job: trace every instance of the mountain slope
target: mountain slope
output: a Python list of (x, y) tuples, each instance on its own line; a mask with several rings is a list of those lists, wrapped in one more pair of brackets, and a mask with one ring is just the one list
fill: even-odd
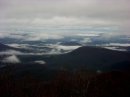
[[(107, 70), (112, 69), (111, 66), (113, 66), (113, 65), (118, 63), (118, 64), (122, 63), (121, 66), (125, 65), (126, 64), (122, 64), (127, 62), (127, 65), (130, 64), (130, 53), (117, 51), (111, 50), (106, 49), (97, 47), (85, 46), (87, 47), (82, 47), (77, 49), (70, 53), (65, 54), (56, 56), (52, 56), (49, 60), (45, 60), (49, 62), (46, 62), (53, 65), (51, 66), (55, 68), (70, 69), (81, 69), (98, 70)], [(116, 68), (115, 66), (114, 68)]]

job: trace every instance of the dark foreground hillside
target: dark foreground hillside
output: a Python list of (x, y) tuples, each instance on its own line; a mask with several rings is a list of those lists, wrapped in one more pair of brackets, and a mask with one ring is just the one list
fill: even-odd
[[(129, 94), (130, 86), (130, 53), (128, 52), (123, 52), (115, 51), (97, 47), (81, 47), (69, 53), (58, 55), (48, 55), (50, 56), (42, 55), (21, 55), (17, 56), (21, 61), (21, 63), (8, 63), (1, 61), (5, 58), (9, 56), (8, 55), (4, 55), (0, 56), (0, 97), (130, 97), (130, 92)], [(34, 62), (37, 60), (43, 60), (47, 63), (44, 64), (39, 64)], [(7, 48), (8, 49), (9, 47), (3, 45), (3, 48)]]
[(87, 72), (83, 71), (79, 71), (75, 73), (72, 74), (72, 73), (65, 71), (60, 71), (57, 75), (53, 80), (47, 81), (40, 79), (28, 74), (18, 79), (14, 78), (12, 73), (7, 71), (6, 71), (0, 74), (0, 97), (130, 97), (130, 92), (129, 94), (130, 86), (130, 73), (126, 72), (111, 72), (107, 73), (97, 74), (94, 76), (90, 76)]

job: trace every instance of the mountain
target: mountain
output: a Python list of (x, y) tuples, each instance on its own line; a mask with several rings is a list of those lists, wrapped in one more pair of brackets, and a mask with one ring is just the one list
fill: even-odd
[[(85, 47), (81, 47), (71, 52), (65, 54), (53, 55), (17, 55), (22, 64), (28, 64), (26, 65), (32, 64), (39, 64), (34, 62), (37, 61), (41, 61), (43, 60), (46, 64), (47, 69), (60, 70), (67, 70), (71, 71), (84, 70), (101, 72), (112, 71), (125, 71), (125, 70), (129, 71), (130, 69), (130, 53), (128, 52), (119, 51), (111, 50), (99, 47), (89, 46), (83, 46)], [(11, 48), (7, 46), (5, 45), (2, 47)], [(34, 67), (37, 67), (37, 65), (34, 65)], [(27, 68), (31, 68), (31, 65), (30, 66)], [(12, 49), (14, 49), (13, 47)]]
[(119, 66), (116, 64), (120, 64), (120, 67), (122, 67), (129, 64), (130, 66), (130, 53), (126, 52), (117, 51), (113, 50), (109, 50), (104, 48), (89, 46), (83, 46), (85, 47), (81, 47), (69, 53), (55, 56), (50, 57), (48, 60), (45, 60), (49, 65), (50, 63), (53, 68), (68, 69), (75, 70), (80, 69), (97, 70), (110, 70), (114, 69), (112, 67), (113, 65), (115, 70), (117, 65), (117, 67)]

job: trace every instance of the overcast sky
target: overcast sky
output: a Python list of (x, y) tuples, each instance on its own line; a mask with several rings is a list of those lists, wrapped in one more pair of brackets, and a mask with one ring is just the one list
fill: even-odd
[(116, 33), (121, 34), (130, 34), (130, 0), (0, 0), (0, 35), (4, 35), (6, 33), (18, 33), (22, 32), (27, 33), (33, 32), (36, 33), (40, 32), (41, 33), (49, 33), (52, 31), (60, 33), (63, 33), (65, 31), (73, 33), (75, 32), (80, 33), (80, 31), (85, 32), (83, 33), (92, 32), (96, 32), (94, 33), (103, 32), (110, 33), (110, 32), (114, 34)]

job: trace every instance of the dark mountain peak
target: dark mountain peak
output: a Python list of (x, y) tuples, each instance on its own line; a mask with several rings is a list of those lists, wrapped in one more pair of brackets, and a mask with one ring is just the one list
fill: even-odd
[(81, 47), (73, 51), (72, 53), (77, 53), (81, 52), (79, 53), (91, 52), (95, 51), (95, 52), (103, 50), (108, 50), (106, 49), (94, 46), (84, 46), (82, 47)]
[[(115, 53), (119, 51), (113, 51), (113, 50), (109, 50), (104, 48), (98, 47), (97, 46), (83, 46), (83, 47), (81, 47), (71, 52), (70, 54), (72, 54), (72, 55), (77, 55), (78, 54), (79, 55), (80, 54), (80, 55), (89, 55), (90, 56), (90, 55), (96, 55), (99, 56), (99, 55), (110, 54), (110, 53)], [(94, 57), (94, 56), (93, 56)], [(96, 56), (95, 57), (96, 57)]]
[[(128, 52), (119, 51), (107, 49), (102, 47), (92, 46), (85, 46), (81, 47), (71, 52), (71, 54), (77, 55), (76, 54), (84, 55), (88, 54), (91, 55), (95, 54), (93, 55), (97, 54), (96, 55), (98, 54), (99, 55), (105, 55), (103, 54), (108, 55), (113, 55), (118, 54), (116, 55), (121, 54), (125, 54)], [(96, 57), (96, 56), (95, 55), (95, 57)]]
[[(59, 68), (60, 67), (62, 67), (61, 63), (62, 64), (66, 64), (62, 66), (67, 68), (74, 69), (85, 69), (85, 68), (89, 70), (94, 70), (98, 71), (97, 70), (105, 71), (114, 70), (112, 69), (116, 70), (120, 70), (120, 68), (125, 68), (127, 64), (127, 67), (129, 67), (130, 61), (129, 62), (130, 54), (130, 53), (119, 51), (111, 50), (103, 48), (91, 46), (83, 46), (85, 47), (81, 47), (69, 53), (62, 55), (60, 55), (56, 57), (54, 57), (53, 62), (53, 64), (60, 64)], [(120, 66), (118, 65), (115, 64), (120, 64)], [(113, 65), (114, 67), (114, 68), (112, 67)]]

